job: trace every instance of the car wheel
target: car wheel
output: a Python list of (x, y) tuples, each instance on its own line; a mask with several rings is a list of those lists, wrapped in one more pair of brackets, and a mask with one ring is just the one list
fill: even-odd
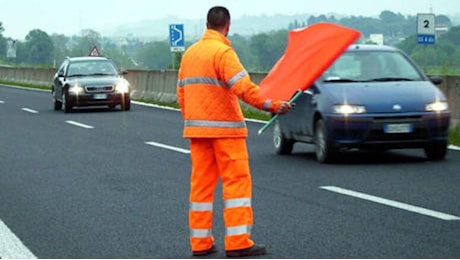
[(62, 102), (61, 102), (55, 98), (55, 93), (53, 89), (52, 94), (53, 100), (54, 110), (56, 110), (57, 111), (62, 109)]
[(286, 155), (291, 153), (293, 149), (294, 141), (291, 139), (285, 138), (283, 134), (282, 133), (279, 121), (280, 120), (276, 120), (275, 122), (273, 134), (273, 141), (275, 149), (277, 154), (284, 155)]
[(72, 111), (72, 105), (69, 101), (68, 94), (67, 95), (67, 90), (65, 90), (63, 91), (62, 100), (62, 105), (64, 108), (64, 112), (67, 113), (71, 113)]
[(130, 98), (125, 98), (127, 99), (124, 99), (121, 105), (121, 109), (124, 111), (129, 111), (131, 106), (131, 102)]
[(330, 144), (325, 126), (323, 120), (319, 119), (316, 123), (314, 138), (315, 152), (317, 161), (321, 163), (325, 163), (333, 161), (336, 152), (335, 150)]
[(433, 142), (429, 144), (424, 148), (424, 149), (426, 157), (430, 160), (436, 161), (437, 160), (442, 160), (444, 159), (446, 155), (448, 150), (448, 146), (447, 142)]

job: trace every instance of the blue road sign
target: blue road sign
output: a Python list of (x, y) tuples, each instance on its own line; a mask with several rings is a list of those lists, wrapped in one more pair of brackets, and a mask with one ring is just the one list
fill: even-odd
[(170, 46), (171, 52), (185, 51), (185, 45), (184, 28), (183, 24), (171, 24), (170, 26), (169, 24), (170, 38)]
[(435, 44), (435, 35), (429, 34), (418, 34), (417, 36), (417, 40), (418, 44)]

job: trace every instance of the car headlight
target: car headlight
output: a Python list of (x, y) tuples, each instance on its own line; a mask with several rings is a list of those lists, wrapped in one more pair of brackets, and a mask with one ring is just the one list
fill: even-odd
[(83, 92), (85, 90), (79, 85), (76, 85), (69, 87), (69, 93), (72, 94), (77, 95)]
[(339, 114), (346, 114), (344, 115), (351, 114), (357, 114), (366, 113), (366, 109), (365, 106), (355, 105), (343, 104), (341, 105), (334, 105), (333, 108), (333, 112)]
[(426, 105), (425, 110), (428, 111), (435, 112), (439, 112), (448, 110), (448, 103), (445, 101), (437, 101)]
[(118, 82), (116, 86), (116, 91), (119, 93), (129, 93), (129, 84), (126, 80), (122, 80)]

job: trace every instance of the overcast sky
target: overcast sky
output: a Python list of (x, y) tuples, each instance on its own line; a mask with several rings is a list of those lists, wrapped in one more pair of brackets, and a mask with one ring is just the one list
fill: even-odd
[(39, 29), (49, 34), (57, 33), (68, 35), (78, 34), (82, 29), (92, 28), (91, 29), (115, 27), (119, 25), (149, 19), (159, 19), (169, 16), (177, 16), (180, 24), (180, 18), (189, 18), (204, 19), (209, 8), (215, 5), (223, 5), (229, 8), (233, 19), (246, 15), (298, 14), (305, 13), (317, 15), (322, 14), (335, 13), (347, 15), (366, 16), (376, 17), (384, 10), (388, 10), (405, 15), (417, 15), (417, 13), (460, 14), (460, 0), (280, 0), (152, 0), (77, 0), (71, 1), (59, 0), (0, 0), (0, 20), (5, 30), (2, 36), (17, 39), (24, 39), (30, 30)]

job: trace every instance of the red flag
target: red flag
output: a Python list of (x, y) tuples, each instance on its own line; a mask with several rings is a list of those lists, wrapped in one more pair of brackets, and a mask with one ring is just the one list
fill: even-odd
[(261, 89), (260, 93), (262, 97), (275, 100), (278, 99), (289, 100), (297, 90), (306, 90), (349, 46), (360, 37), (361, 33), (353, 29), (338, 25), (329, 23), (319, 23), (308, 27), (289, 31), (287, 46), (285, 52), (260, 84)]

